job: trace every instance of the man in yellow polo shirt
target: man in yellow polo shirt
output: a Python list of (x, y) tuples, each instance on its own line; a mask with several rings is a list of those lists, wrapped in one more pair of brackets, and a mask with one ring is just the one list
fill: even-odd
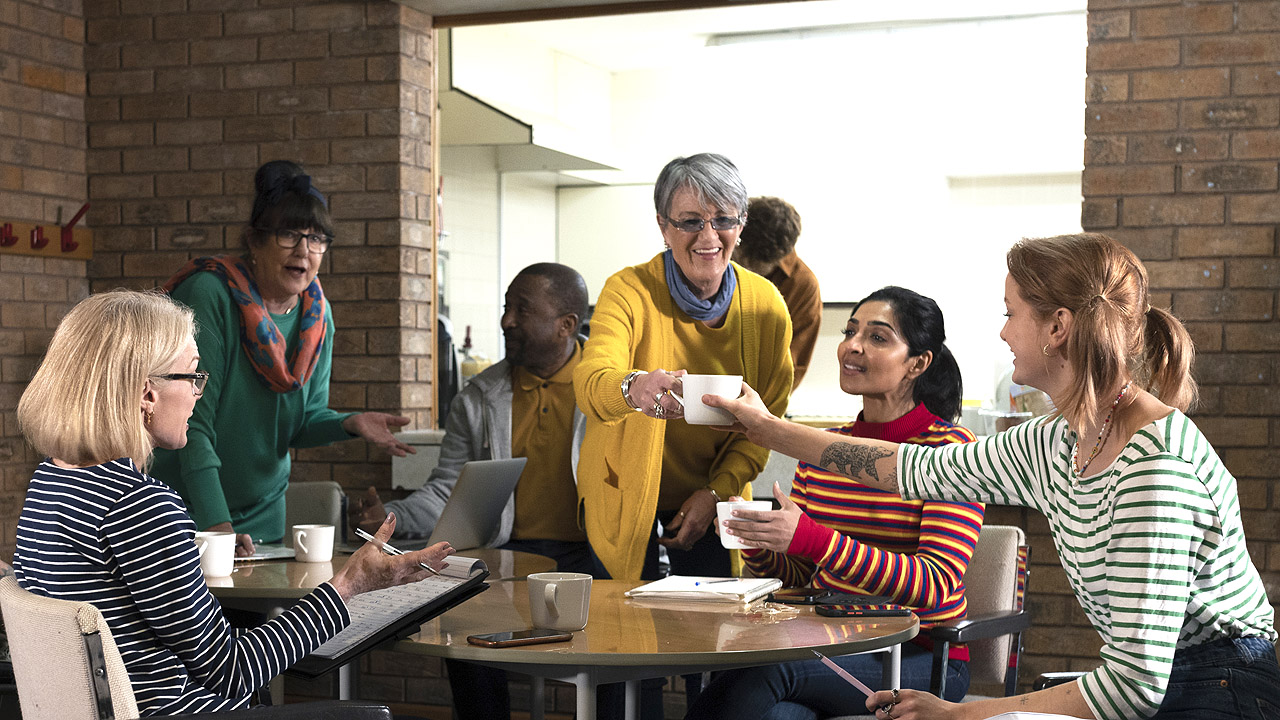
[[(422, 487), (404, 499), (382, 504), (374, 487), (352, 504), (352, 524), (375, 530), (389, 511), (397, 513), (397, 538), (415, 539), (430, 536), (463, 466), (467, 461), (521, 457), (529, 458), (502, 518), (500, 531), (488, 545), (543, 555), (555, 559), (559, 571), (592, 573), (593, 565), (585, 533), (576, 520), (577, 494), (574, 473), (584, 422), (574, 400), (572, 374), (581, 357), (580, 329), (588, 308), (587, 288), (581, 275), (566, 265), (539, 262), (522, 270), (508, 287), (501, 324), (507, 357), (472, 378), (450, 404), (439, 464)], [(510, 718), (506, 673), (467, 663), (446, 661), (457, 717), (471, 719)]]

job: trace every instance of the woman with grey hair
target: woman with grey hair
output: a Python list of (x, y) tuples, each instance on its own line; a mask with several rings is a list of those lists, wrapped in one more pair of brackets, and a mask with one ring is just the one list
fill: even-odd
[(709, 530), (717, 501), (734, 495), (749, 496), (749, 484), (766, 463), (768, 451), (705, 425), (668, 424), (683, 417), (681, 377), (687, 373), (741, 375), (760, 392), (773, 413), (784, 412), (794, 373), (788, 349), (791, 330), (787, 307), (772, 284), (730, 261), (747, 215), (748, 194), (735, 166), (724, 156), (707, 153), (674, 159), (661, 172), (654, 191), (657, 224), (667, 249), (646, 263), (621, 270), (606, 281), (594, 312), (591, 334), (574, 374), (575, 396), (588, 421), (577, 474), (580, 505), (591, 548), (609, 576), (618, 579), (657, 579), (658, 545), (665, 546), (674, 574), (728, 576), (737, 562)]

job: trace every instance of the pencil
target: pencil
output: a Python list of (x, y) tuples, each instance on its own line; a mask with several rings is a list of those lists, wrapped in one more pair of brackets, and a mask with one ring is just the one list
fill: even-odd
[[(355, 533), (360, 537), (373, 544), (386, 554), (394, 556), (405, 554), (402, 551), (389, 544), (382, 541), (360, 528), (356, 528)], [(436, 575), (441, 574), (437, 570), (425, 563), (419, 562), (418, 565)]]

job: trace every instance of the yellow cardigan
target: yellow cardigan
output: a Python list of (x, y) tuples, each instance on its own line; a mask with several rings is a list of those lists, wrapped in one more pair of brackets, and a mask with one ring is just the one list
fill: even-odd
[[(622, 380), (631, 370), (680, 369), (674, 367), (674, 324), (679, 310), (669, 295), (661, 253), (647, 263), (625, 269), (611, 276), (604, 286), (591, 321), (590, 336), (574, 374), (575, 396), (587, 422), (577, 473), (580, 518), (593, 549), (614, 579), (639, 579), (657, 508), (665, 431), (669, 424), (632, 411), (619, 391)], [(792, 384), (793, 369), (789, 351), (791, 328), (787, 307), (775, 287), (768, 281), (734, 263), (738, 281), (730, 312), (739, 313), (742, 331), (741, 348), (745, 381), (758, 391), (771, 412), (780, 417), (785, 410)], [(709, 474), (708, 483), (723, 499), (735, 494), (749, 497), (749, 482), (762, 470), (769, 453), (738, 434), (723, 448)]]

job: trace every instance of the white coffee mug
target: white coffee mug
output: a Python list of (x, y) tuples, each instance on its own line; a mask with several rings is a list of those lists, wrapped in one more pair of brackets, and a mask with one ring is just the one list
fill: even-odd
[(720, 539), (723, 547), (730, 549), (743, 549), (751, 547), (742, 543), (737, 536), (726, 534), (724, 524), (727, 520), (747, 521), (747, 518), (735, 518), (731, 515), (733, 510), (738, 509), (756, 511), (768, 511), (772, 509), (772, 503), (768, 501), (723, 501), (717, 503), (717, 520), (720, 530)]
[(534, 627), (569, 631), (581, 630), (587, 625), (592, 579), (591, 575), (580, 573), (546, 572), (528, 575), (531, 620)]
[(296, 559), (301, 562), (323, 563), (331, 561), (333, 553), (335, 530), (334, 526), (323, 524), (293, 525), (292, 530), (293, 545)]
[(690, 424), (709, 425), (730, 425), (736, 421), (734, 415), (723, 409), (710, 407), (701, 402), (703, 395), (713, 395), (733, 399), (739, 397), (741, 393), (742, 375), (722, 375), (688, 374), (681, 378), (683, 388), (681, 400), (684, 410), (685, 421)]
[(194, 539), (202, 572), (206, 577), (215, 578), (221, 578), (230, 576), (234, 569), (234, 564), (236, 544), (236, 534), (231, 532), (196, 532)]

